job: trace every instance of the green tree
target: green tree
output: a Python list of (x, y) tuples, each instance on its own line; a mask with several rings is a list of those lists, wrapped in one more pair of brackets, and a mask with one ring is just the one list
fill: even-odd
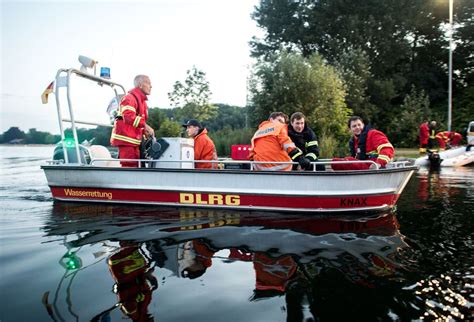
[(419, 133), (419, 128), (420, 124), (433, 118), (429, 104), (429, 98), (423, 90), (417, 91), (415, 87), (413, 86), (410, 94), (407, 94), (402, 105), (400, 107), (400, 113), (398, 117), (390, 122), (386, 133), (390, 141), (400, 147), (412, 147), (418, 145)]
[(231, 129), (227, 127), (224, 129), (209, 133), (210, 138), (212, 139), (214, 143), (219, 157), (231, 157), (231, 149), (232, 145), (239, 144), (250, 144), (253, 135), (255, 130), (250, 128), (238, 129)]
[(150, 108), (148, 111), (148, 117), (147, 124), (151, 126), (155, 131), (155, 132), (159, 130), (164, 120), (168, 119), (168, 118), (164, 110), (157, 108)]
[[(384, 131), (392, 118), (398, 117), (405, 96), (409, 94), (413, 85), (428, 95), (433, 111), (446, 115), (448, 73), (447, 69), (448, 47), (445, 25), (448, 19), (448, 1), (429, 0), (425, 1), (399, 0), (322, 0), (318, 1), (262, 0), (252, 15), (258, 25), (266, 31), (263, 39), (254, 38), (251, 43), (253, 56), (266, 59), (283, 47), (298, 52), (307, 57), (316, 52), (331, 64), (341, 64), (346, 67), (341, 74), (349, 90), (361, 90), (365, 88), (366, 96), (347, 94), (347, 104), (359, 114), (364, 113)], [(456, 0), (454, 9), (456, 50), (454, 52), (454, 72), (453, 94), (458, 97), (472, 80), (474, 68), (474, 59), (472, 53), (474, 49), (474, 0)], [(347, 66), (347, 62), (354, 61), (356, 66), (364, 66), (354, 53), (358, 50), (366, 54), (368, 63), (367, 70), (372, 74), (364, 84), (363, 77), (354, 84), (354, 78), (363, 76)], [(348, 52), (352, 55), (350, 60), (345, 59)]]
[[(261, 121), (267, 119), (269, 114), (274, 111), (281, 111), (289, 115), (297, 111), (303, 112), (306, 116), (307, 121), (319, 136), (322, 148), (327, 135), (328, 142), (330, 135), (339, 142), (347, 140), (348, 136), (346, 125), (347, 119), (351, 111), (344, 102), (345, 92), (343, 83), (335, 69), (324, 62), (320, 55), (314, 54), (305, 59), (301, 54), (290, 53), (284, 50), (279, 54), (272, 55), (268, 62), (260, 62), (254, 68), (250, 90), (251, 94), (252, 106), (251, 114)], [(337, 151), (329, 151), (335, 153)]]
[(98, 126), (97, 128), (89, 130), (91, 132), (90, 136), (93, 144), (108, 146), (110, 145), (110, 138), (112, 130), (112, 128), (103, 126)]
[(452, 129), (459, 132), (463, 130), (467, 125), (469, 121), (474, 121), (474, 83), (471, 83), (470, 85), (463, 89), (461, 93), (456, 98), (453, 102), (453, 116)]
[(214, 131), (221, 130), (225, 128), (234, 129), (242, 129), (248, 126), (248, 108), (245, 107), (233, 106), (225, 104), (214, 104), (217, 108), (217, 113), (216, 117), (206, 122), (206, 126), (209, 130)]
[(2, 138), (3, 136), (3, 142), (1, 143), (7, 143), (13, 140), (17, 140), (26, 139), (26, 134), (17, 127), (10, 127), (8, 130), (3, 133)]
[(336, 68), (340, 74), (346, 86), (346, 95), (345, 99), (348, 107), (352, 109), (354, 115), (358, 115), (365, 119), (374, 119), (378, 109), (370, 102), (370, 98), (368, 93), (368, 89), (372, 74), (370, 71), (370, 58), (364, 50), (360, 49), (346, 49), (335, 63)]
[(155, 132), (157, 137), (179, 137), (183, 129), (180, 123), (173, 121), (169, 119), (164, 119), (160, 126), (159, 131)]
[(176, 81), (173, 87), (173, 91), (168, 93), (168, 97), (174, 107), (180, 107), (181, 109), (177, 116), (183, 119), (189, 119), (193, 118), (198, 119), (201, 121), (205, 121), (214, 118), (217, 112), (216, 107), (210, 104), (209, 101), (211, 94), (209, 83), (204, 72), (199, 70), (194, 65), (192, 69), (187, 71), (187, 76), (184, 82)]
[(54, 144), (58, 141), (58, 136), (54, 136), (51, 134), (47, 132), (38, 131), (34, 128), (31, 128), (26, 134), (25, 143), (30, 144)]

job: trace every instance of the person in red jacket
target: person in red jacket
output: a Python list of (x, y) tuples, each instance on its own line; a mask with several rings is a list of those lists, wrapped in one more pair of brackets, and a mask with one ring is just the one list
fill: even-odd
[(441, 150), (444, 150), (448, 147), (458, 146), (462, 140), (462, 135), (459, 133), (452, 131), (444, 131), (436, 134), (436, 138), (440, 147)]
[[(299, 163), (303, 169), (308, 168), (310, 162), (309, 159), (305, 158), (301, 150), (297, 148), (288, 135), (288, 130), (286, 123), (288, 119), (287, 115), (281, 112), (273, 112), (267, 121), (262, 122), (259, 126), (252, 139), (251, 147), (249, 156), (251, 161), (266, 162), (290, 162), (295, 161)], [(277, 170), (288, 171), (292, 170), (292, 164), (257, 163), (253, 165), (256, 170), (279, 171)]]
[[(216, 150), (213, 141), (209, 138), (207, 129), (203, 128), (200, 122), (194, 119), (190, 119), (187, 123), (181, 125), (186, 128), (187, 136), (194, 139), (194, 160), (203, 160), (216, 161), (218, 160)], [(217, 162), (210, 163), (204, 162), (195, 162), (195, 168), (202, 169), (217, 169)]]
[[(150, 95), (152, 86), (149, 77), (145, 75), (137, 75), (134, 80), (134, 88), (127, 93), (121, 100), (118, 115), (115, 121), (110, 141), (112, 146), (117, 146), (119, 150), (119, 159), (140, 159), (140, 148), (141, 141), (144, 135), (147, 137), (154, 136), (154, 130), (146, 123), (148, 116), (148, 108), (146, 103), (147, 95)], [(122, 167), (138, 167), (138, 162), (132, 161), (120, 161)]]
[(357, 116), (353, 116), (349, 119), (348, 124), (349, 128), (353, 136), (349, 141), (349, 145), (351, 153), (351, 157), (343, 158), (334, 158), (333, 161), (345, 161), (368, 160), (374, 161), (376, 163), (356, 163), (332, 164), (332, 168), (335, 170), (353, 170), (376, 169), (386, 166), (393, 159), (394, 153), (394, 149), (385, 134), (378, 130), (372, 129), (365, 125), (361, 117)]
[(431, 121), (429, 122), (425, 122), (420, 125), (419, 137), (420, 145), (419, 152), (420, 154), (424, 154), (429, 150), (434, 148), (435, 147), (436, 125), (437, 125), (436, 121)]
[(158, 282), (153, 273), (153, 268), (150, 268), (149, 260), (143, 254), (138, 244), (126, 241), (120, 241), (121, 248), (108, 259), (108, 263), (109, 269), (116, 283), (113, 288), (118, 298), (118, 306), (125, 315), (133, 321), (141, 322), (148, 321), (153, 321), (153, 317), (148, 311), (148, 307), (152, 299), (152, 294), (158, 287)]

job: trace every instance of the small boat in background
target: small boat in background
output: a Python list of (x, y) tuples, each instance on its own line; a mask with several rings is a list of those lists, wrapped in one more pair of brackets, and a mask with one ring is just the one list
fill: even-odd
[(455, 148), (437, 153), (436, 160), (432, 155), (431, 159), (429, 155), (418, 158), (415, 161), (415, 165), (420, 166), (432, 166), (434, 161), (440, 164), (434, 166), (437, 167), (458, 167), (468, 165), (474, 162), (474, 150), (467, 151), (465, 146), (461, 147)]

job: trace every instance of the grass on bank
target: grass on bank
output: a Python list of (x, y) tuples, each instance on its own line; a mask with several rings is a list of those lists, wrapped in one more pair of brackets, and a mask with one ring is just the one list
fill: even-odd
[(419, 149), (417, 148), (398, 148), (400, 149), (395, 148), (395, 158), (417, 158), (420, 156), (419, 153)]

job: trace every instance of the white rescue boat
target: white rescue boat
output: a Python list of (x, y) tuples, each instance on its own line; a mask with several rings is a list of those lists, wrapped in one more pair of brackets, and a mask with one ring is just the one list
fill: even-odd
[[(219, 161), (223, 169), (210, 170), (194, 169), (195, 162), (189, 152), (193, 150), (188, 146), (184, 146), (179, 138), (168, 140), (172, 150), (177, 147), (178, 151), (171, 160), (162, 158), (150, 163), (147, 159), (148, 166), (137, 168), (121, 168), (116, 158), (112, 159), (107, 149), (101, 146), (84, 147), (77, 144), (76, 123), (104, 125), (74, 120), (70, 95), (71, 77), (76, 75), (106, 88), (113, 88), (118, 99), (117, 88), (125, 92), (123, 87), (107, 78), (99, 77), (72, 68), (59, 70), (56, 77), (56, 87), (55, 94), (62, 140), (63, 160), (54, 160), (42, 166), (54, 200), (111, 203), (117, 203), (193, 207), (222, 208), (301, 212), (329, 212), (384, 211), (393, 208), (410, 178), (417, 168), (404, 162), (395, 162), (382, 169), (351, 171), (332, 171), (329, 165), (327, 171), (317, 171), (314, 163), (312, 171), (253, 171), (254, 162), (246, 161)], [(66, 87), (70, 119), (63, 119), (59, 95), (60, 87)], [(63, 122), (70, 122), (75, 142), (67, 147)], [(242, 168), (232, 169), (224, 164), (246, 164)], [(330, 165), (331, 160), (325, 160), (322, 164)]]

